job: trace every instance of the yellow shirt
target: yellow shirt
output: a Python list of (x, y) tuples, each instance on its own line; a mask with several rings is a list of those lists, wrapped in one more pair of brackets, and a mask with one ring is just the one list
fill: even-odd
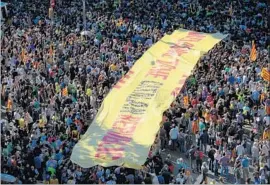
[(185, 113), (185, 117), (188, 118), (190, 117), (190, 113), (186, 112), (188, 113)]
[(86, 95), (89, 96), (91, 96), (92, 92), (90, 88), (89, 87), (86, 91)]
[(73, 130), (72, 132), (72, 136), (73, 138), (77, 138), (78, 136), (78, 131), (77, 130)]
[(56, 84), (55, 87), (56, 93), (60, 93), (61, 90), (60, 85)]
[(117, 70), (117, 66), (115, 64), (111, 64), (110, 66), (110, 70), (115, 71)]
[(23, 118), (19, 119), (19, 126), (20, 128), (24, 128), (25, 124), (25, 122)]
[(270, 140), (270, 129), (268, 129), (264, 131), (263, 134), (263, 140)]
[(43, 119), (39, 119), (39, 127), (42, 127), (42, 129), (45, 125), (45, 123)]
[(208, 123), (210, 121), (210, 117), (211, 118), (209, 113), (205, 113), (204, 116), (205, 119)]

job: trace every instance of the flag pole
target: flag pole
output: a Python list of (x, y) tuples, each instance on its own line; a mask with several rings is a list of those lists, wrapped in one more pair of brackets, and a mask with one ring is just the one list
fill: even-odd
[(83, 4), (83, 31), (87, 30), (86, 29), (86, 17), (85, 4), (85, 0), (82, 0)]

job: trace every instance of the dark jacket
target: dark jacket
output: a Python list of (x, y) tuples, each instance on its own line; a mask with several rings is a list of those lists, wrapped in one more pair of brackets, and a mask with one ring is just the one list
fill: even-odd
[(200, 139), (201, 143), (203, 144), (207, 144), (209, 140), (209, 136), (207, 132), (205, 132), (201, 134)]

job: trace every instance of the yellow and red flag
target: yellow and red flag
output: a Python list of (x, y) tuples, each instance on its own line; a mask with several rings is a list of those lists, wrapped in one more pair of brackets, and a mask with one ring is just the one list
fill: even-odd
[(257, 57), (257, 53), (256, 48), (254, 41), (252, 41), (252, 47), (250, 55), (250, 59), (251, 61), (255, 61)]
[(189, 99), (187, 95), (185, 96), (184, 97), (184, 105), (186, 108), (189, 104)]
[(10, 111), (12, 110), (12, 101), (9, 97), (7, 104), (7, 110)]
[(25, 49), (22, 49), (21, 55), (21, 59), (24, 63), (26, 59), (26, 53)]
[(49, 54), (51, 57), (53, 54), (53, 47), (54, 46), (50, 45)]
[(270, 129), (265, 129), (263, 133), (263, 138), (261, 139), (265, 140), (269, 140), (270, 138)]
[(66, 86), (62, 91), (62, 95), (64, 96), (68, 96), (68, 90)]
[(263, 68), (261, 73), (261, 77), (266, 81), (270, 82), (270, 70), (269, 72), (267, 68)]

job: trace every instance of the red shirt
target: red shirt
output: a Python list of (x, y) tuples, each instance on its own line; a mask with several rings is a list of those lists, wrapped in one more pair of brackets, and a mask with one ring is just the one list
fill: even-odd
[(191, 103), (193, 107), (197, 105), (199, 102), (195, 97), (191, 102)]
[(124, 45), (123, 48), (123, 50), (126, 54), (128, 50), (128, 45)]
[(195, 152), (195, 156), (199, 155), (199, 157), (202, 161), (203, 157), (203, 152), (199, 150), (198, 150), (196, 151)]
[(207, 102), (210, 103), (213, 101), (213, 97), (210, 95), (208, 95), (207, 98)]

